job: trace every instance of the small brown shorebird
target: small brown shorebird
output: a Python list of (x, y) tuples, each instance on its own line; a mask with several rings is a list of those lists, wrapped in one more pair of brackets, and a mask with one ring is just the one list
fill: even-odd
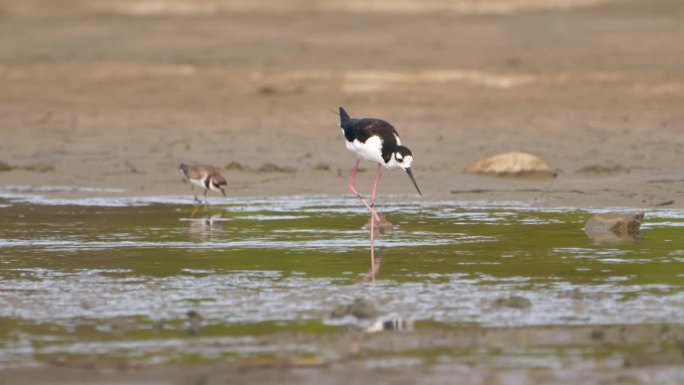
[(207, 194), (209, 190), (222, 193), (225, 197), (225, 190), (227, 183), (224, 177), (220, 173), (219, 169), (213, 166), (200, 164), (192, 165), (181, 163), (179, 169), (191, 184), (191, 189), (196, 203), (202, 203), (195, 191), (195, 186), (196, 186), (204, 190), (204, 196), (205, 210), (208, 205)]
[[(352, 119), (342, 107), (339, 107), (340, 123), (345, 139), (346, 148), (358, 156), (348, 183), (348, 188), (361, 202), (371, 213), (370, 227), (371, 259), (371, 269), (367, 276), (374, 279), (379, 267), (376, 263), (374, 248), (374, 226), (381, 223), (381, 219), (374, 208), (377, 196), (377, 187), (382, 167), (390, 169), (399, 168), (403, 169), (411, 179), (419, 195), (422, 195), (414, 178), (410, 167), (414, 159), (411, 150), (401, 145), (401, 141), (395, 128), (388, 122), (378, 119), (370, 118)], [(378, 163), (371, 198), (370, 204), (357, 191), (353, 185), (358, 171), (358, 167), (361, 159), (367, 160)]]

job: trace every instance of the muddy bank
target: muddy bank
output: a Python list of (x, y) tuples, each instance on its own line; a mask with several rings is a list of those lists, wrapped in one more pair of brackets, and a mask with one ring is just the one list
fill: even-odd
[[(0, 185), (52, 186), (57, 185), (122, 189), (122, 195), (190, 194), (176, 169), (179, 161), (211, 163), (224, 169), (232, 196), (311, 194), (347, 195), (346, 182), (354, 158), (344, 147), (334, 111), (343, 104), (352, 116), (377, 116), (393, 122), (416, 156), (415, 173), (426, 199), (485, 200), (515, 200), (541, 205), (649, 207), (672, 201), (672, 207), (683, 207), (681, 162), (684, 91), (683, 8), (678, 1), (648, 2), (612, 1), (567, 8), (522, 8), (514, 12), (383, 12), (362, 13), (321, 8), (302, 13), (297, 2), (277, 12), (216, 7), (189, 13), (161, 9), (151, 15), (63, 0), (62, 7), (39, 7), (32, 3), (0, 2), (0, 34), (14, 37), (3, 41), (0, 59), (0, 131), (0, 160), (11, 167), (0, 173)], [(464, 170), (478, 160), (506, 151), (526, 151), (542, 157), (559, 173), (555, 179), (545, 181), (511, 180), (469, 175)], [(391, 171), (384, 174), (380, 193), (414, 197), (407, 177)], [(372, 174), (366, 171), (358, 179), (359, 187), (372, 184)], [(137, 10), (142, 2), (126, 2), (115, 5)]]
[(684, 381), (684, 357), (680, 340), (684, 335), (680, 325), (635, 325), (584, 327), (495, 328), (459, 327), (436, 328), (424, 324), (415, 332), (388, 332), (370, 335), (347, 333), (315, 337), (298, 334), (273, 335), (262, 339), (268, 344), (281, 340), (285, 346), (315, 346), (326, 355), (315, 357), (299, 356), (291, 351), (274, 357), (259, 359), (237, 359), (231, 362), (198, 365), (148, 366), (131, 361), (98, 358), (56, 360), (40, 368), (4, 370), (0, 384), (30, 383), (37, 384), (63, 384), (80, 383), (85, 376), (89, 383), (159, 383), (168, 384), (269, 383), (275, 381), (330, 384), (375, 382), (384, 384), (443, 383), (466, 382), (470, 384), (521, 383), (530, 384), (614, 384), (676, 384)]

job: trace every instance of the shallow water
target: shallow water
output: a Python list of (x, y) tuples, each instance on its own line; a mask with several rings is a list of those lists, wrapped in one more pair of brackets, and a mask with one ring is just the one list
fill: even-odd
[[(378, 206), (395, 228), (376, 242), (382, 265), (375, 284), (359, 281), (369, 268), (368, 232), (361, 229), (368, 216), (355, 200), (313, 196), (260, 199), (214, 199), (208, 214), (202, 210), (192, 219), (189, 197), (60, 199), (14, 189), (0, 195), (0, 365), (29, 364), (76, 356), (120, 357), (151, 363), (272, 355), (283, 350), (318, 356), (328, 354), (320, 344), (267, 342), (255, 338), (284, 332), (322, 335), (366, 328), (378, 320), (405, 319), (419, 329), (467, 326), (486, 328), (513, 327), (567, 327), (604, 325), (684, 323), (684, 240), (680, 235), (684, 220), (684, 210), (646, 210), (642, 241), (596, 244), (581, 229), (592, 213), (570, 208), (542, 209), (512, 204), (460, 204), (456, 202), (398, 202), (386, 197)], [(380, 312), (374, 319), (334, 318), (329, 314), (336, 307), (358, 298), (366, 299)], [(201, 314), (202, 320), (193, 326), (187, 318), (191, 309)]]

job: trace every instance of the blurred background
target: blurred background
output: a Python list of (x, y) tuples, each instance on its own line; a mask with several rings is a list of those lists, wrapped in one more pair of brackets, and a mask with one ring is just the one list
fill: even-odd
[[(338, 129), (337, 107), (343, 105), (353, 117), (378, 117), (392, 122), (416, 156), (414, 171), (427, 198), (500, 199), (511, 197), (543, 203), (652, 205), (671, 200), (681, 189), (681, 165), (684, 82), (684, 6), (678, 0), (463, 0), (281, 1), (199, 0), (32, 0), (19, 2), (2, 0), (0, 6), (0, 160), (4, 165), (0, 185), (59, 185), (118, 189), (129, 195), (186, 194), (190, 186), (182, 184), (176, 168), (179, 161), (208, 163), (223, 168), (232, 195), (346, 194), (345, 182), (353, 162)], [(560, 191), (556, 195), (514, 191), (528, 189), (531, 183), (480, 177), (465, 173), (466, 168), (482, 158), (507, 151), (525, 151), (541, 157), (559, 174), (556, 179), (532, 182), (535, 189)], [(411, 194), (412, 185), (405, 177), (386, 177), (381, 188), (393, 194)], [(574, 189), (593, 193), (589, 197), (563, 191)], [(370, 184), (372, 176), (365, 172), (359, 185)]]
[[(515, 384), (679, 384), (684, 382), (683, 249), (681, 231), (684, 222), (684, 0), (0, 0), (0, 271), (0, 383), (141, 383), (274, 383), (355, 383), (421, 383)], [(378, 242), (378, 256), (385, 259), (375, 285), (358, 282), (369, 269), (367, 213), (346, 191), (354, 156), (345, 148), (337, 111), (343, 105), (352, 117), (376, 117), (392, 122), (416, 157), (412, 169), (424, 196), (419, 199), (410, 180), (399, 171), (383, 172), (377, 208), (395, 225)], [(215, 164), (228, 181), (227, 198), (211, 193), (209, 209), (191, 219), (192, 195), (177, 168), (180, 162)], [(513, 151), (534, 154), (545, 167), (544, 175), (482, 176), (472, 165), (491, 156)], [(365, 163), (355, 185), (363, 194), (370, 190), (376, 165)], [(375, 333), (386, 325), (413, 328)], [(591, 217), (618, 207), (622, 214)], [(288, 366), (326, 369), (285, 371)], [(358, 315), (351, 305), (370, 310)]]

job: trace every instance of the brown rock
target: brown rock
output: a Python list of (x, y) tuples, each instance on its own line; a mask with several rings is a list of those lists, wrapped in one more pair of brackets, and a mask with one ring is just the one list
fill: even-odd
[(557, 173), (544, 161), (540, 158), (531, 154), (520, 152), (510, 152), (492, 156), (476, 163), (467, 168), (467, 172), (472, 173), (501, 176), (511, 176), (518, 177), (522, 176), (533, 177), (555, 177)]

